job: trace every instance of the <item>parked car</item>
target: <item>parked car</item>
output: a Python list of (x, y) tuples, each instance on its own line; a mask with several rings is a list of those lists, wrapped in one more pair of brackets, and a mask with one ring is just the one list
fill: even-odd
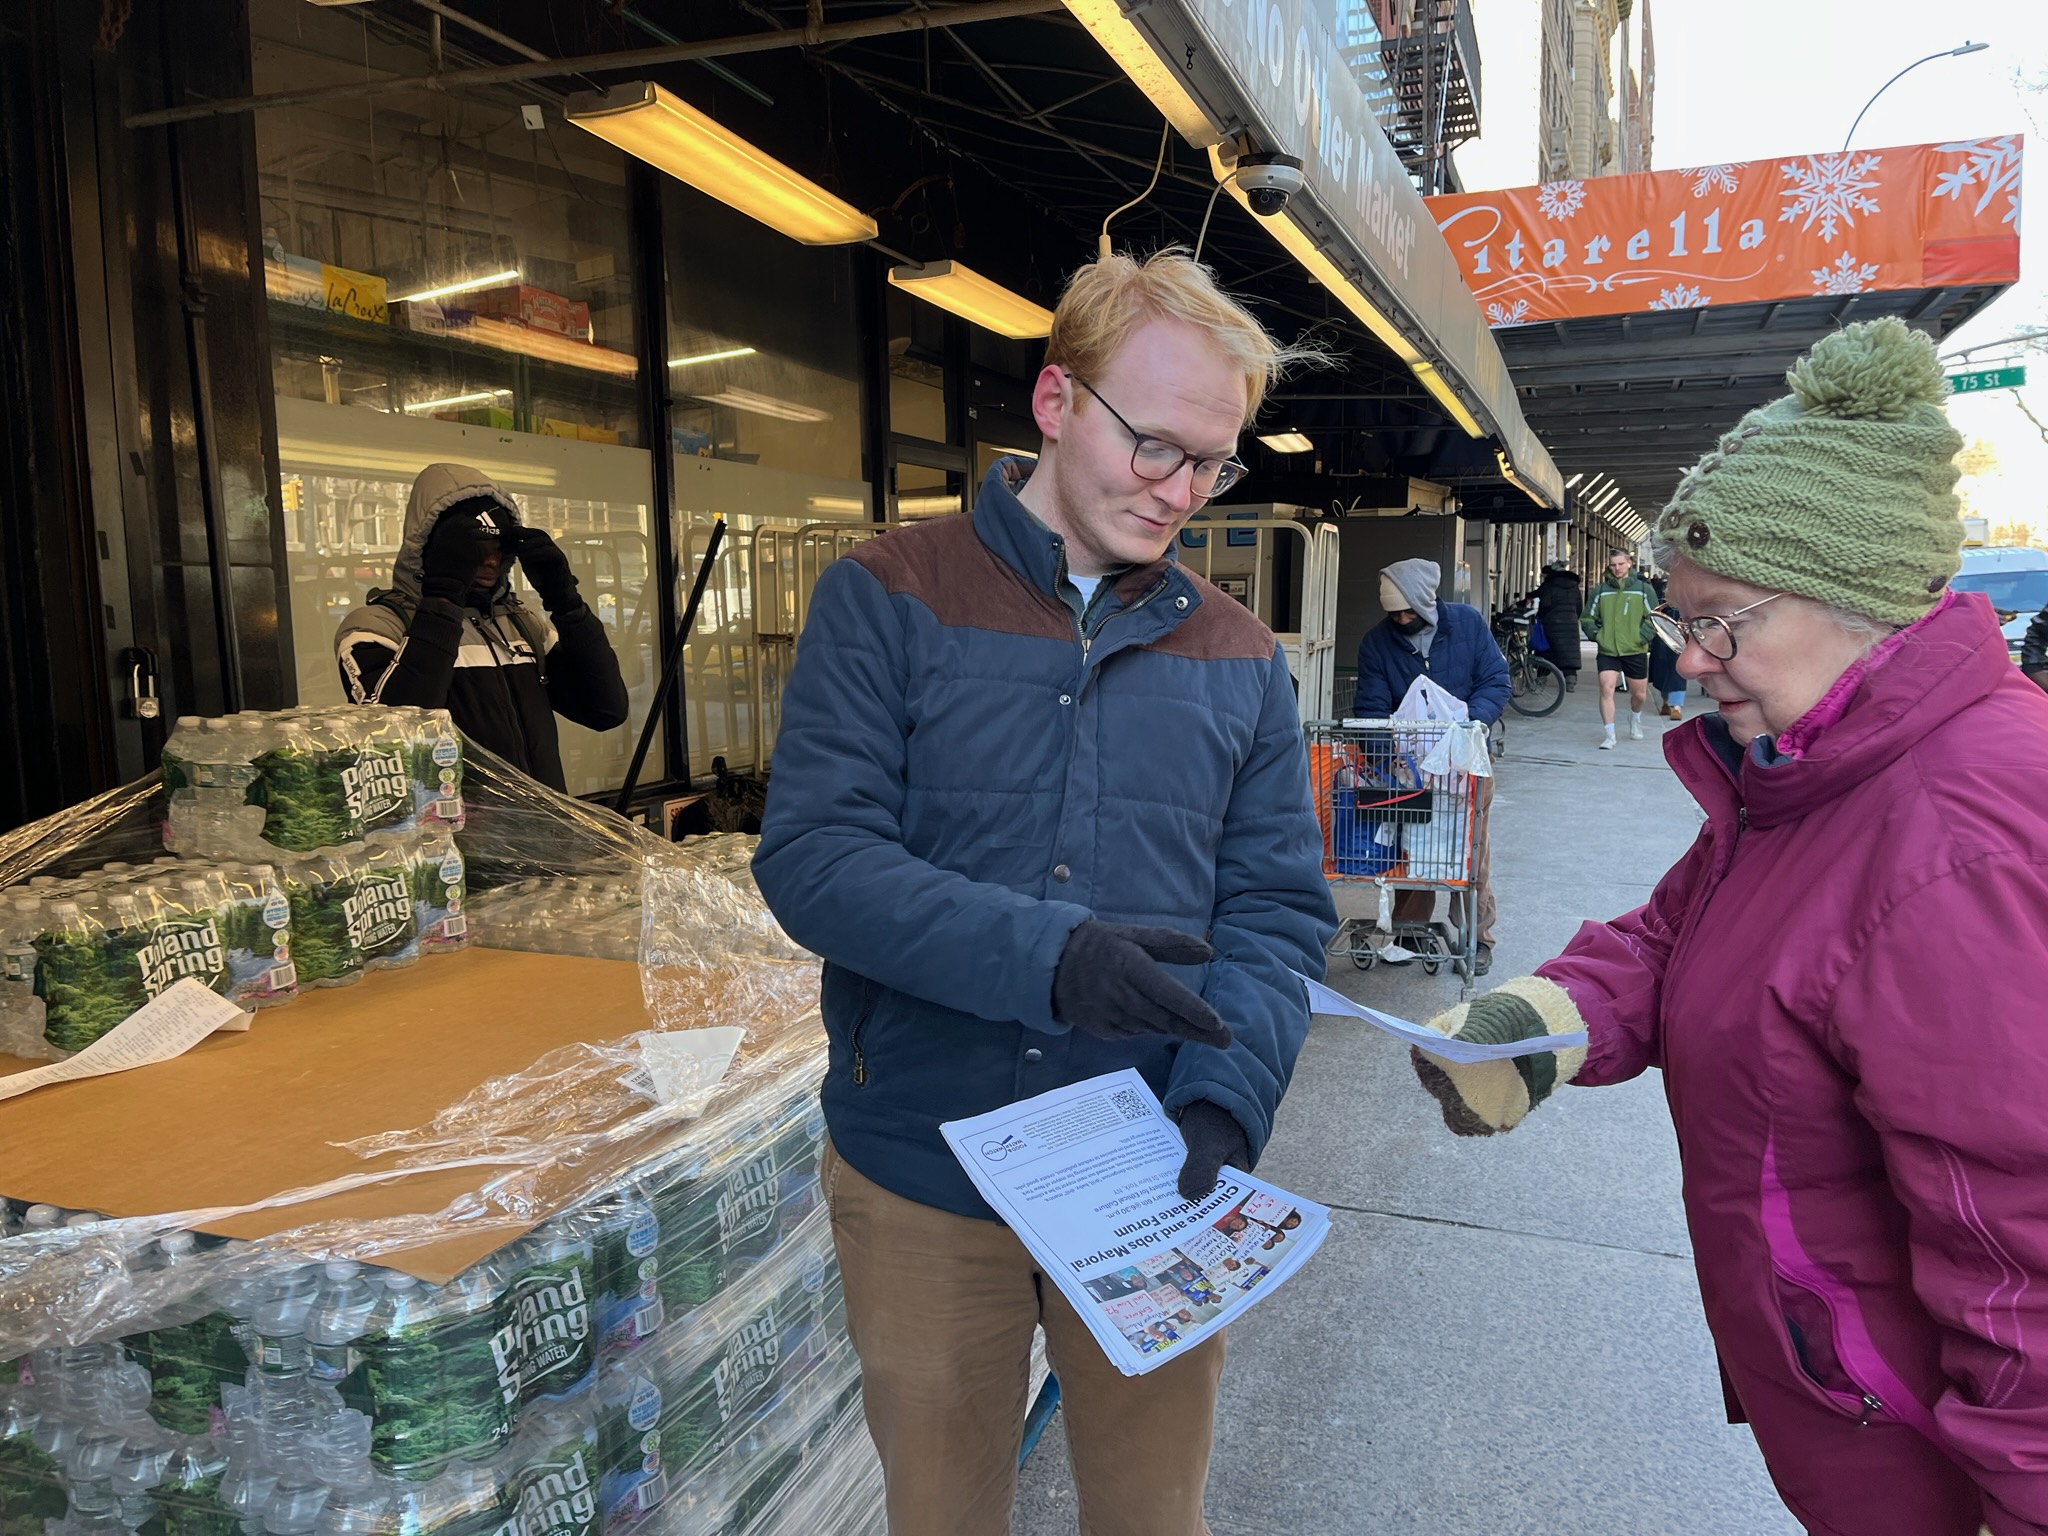
[(1984, 592), (1996, 609), (2010, 654), (2017, 659), (2025, 632), (2037, 612), (2048, 606), (2048, 551), (2027, 547), (1964, 548), (1961, 571), (1951, 584), (1955, 590)]

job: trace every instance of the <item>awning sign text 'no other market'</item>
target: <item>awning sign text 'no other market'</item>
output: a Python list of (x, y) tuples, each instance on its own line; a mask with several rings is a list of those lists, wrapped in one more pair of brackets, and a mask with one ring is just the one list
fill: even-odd
[(2019, 274), (2019, 220), (2022, 141), (2018, 135), (1988, 140), (1792, 157), (1672, 171), (1554, 182), (1506, 191), (1428, 198), (1430, 209), (1491, 327), (1600, 315), (2015, 280)]

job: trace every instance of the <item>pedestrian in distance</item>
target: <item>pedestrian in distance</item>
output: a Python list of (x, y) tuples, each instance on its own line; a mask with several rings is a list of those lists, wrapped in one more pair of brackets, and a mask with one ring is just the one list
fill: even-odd
[[(1674, 720), (1682, 719), (1687, 681), (1678, 668), (1678, 651), (1664, 640), (1653, 623), (1649, 665), (1649, 686), (1657, 695), (1657, 711), (1661, 716)], [(1667, 579), (1653, 575), (1649, 582), (1660, 609), (1676, 620), (1684, 616), (1667, 600)]]
[(1577, 677), (1582, 665), (1580, 638), (1583, 607), (1582, 582), (1563, 560), (1549, 566), (1535, 593), (1538, 618), (1549, 641), (1548, 658), (1564, 674), (1567, 691), (1575, 691)]
[(825, 959), (821, 1003), (831, 1051), (821, 1093), (829, 1134), (821, 1169), (893, 1536), (997, 1536), (1009, 1529), (1034, 1330), (1042, 1325), (1059, 1380), (1077, 1490), (1092, 1530), (1131, 1536), (1200, 1536), (1223, 1336), (1188, 1342), (1152, 1374), (1123, 1377), (1014, 1234), (997, 1221), (943, 1141), (939, 1124), (1121, 1069), (1136, 1068), (1177, 1121), (1187, 1148), (1178, 1191), (1193, 1202), (1213, 1193), (1221, 1166), (1254, 1167), (1309, 1025), (1298, 972), (1320, 976), (1335, 922), (1294, 690), (1280, 644), (1249, 610), (1172, 558), (1188, 516), (1243, 475), (1234, 449), (1288, 354), (1186, 254), (1168, 251), (1142, 262), (1109, 255), (1078, 271), (1058, 304), (1032, 398), (1042, 455), (993, 465), (969, 514), (885, 533), (827, 567), (817, 585), (786, 692), (755, 876), (789, 935)]
[(1649, 586), (1632, 574), (1634, 561), (1628, 553), (1616, 550), (1608, 559), (1606, 579), (1593, 591), (1582, 616), (1583, 633), (1596, 645), (1596, 669), (1599, 680), (1599, 704), (1603, 726), (1602, 751), (1615, 749), (1615, 692), (1625, 678), (1630, 705), (1630, 737), (1643, 739), (1641, 715), (1646, 703), (1651, 632), (1648, 617), (1657, 600)]
[[(1439, 598), (1441, 567), (1427, 559), (1408, 559), (1382, 569), (1378, 592), (1385, 618), (1361, 637), (1352, 717), (1363, 719), (1389, 718), (1418, 677), (1426, 675), (1466, 705), (1471, 718), (1489, 726), (1500, 719), (1511, 693), (1507, 663), (1484, 617), (1476, 607)], [(1472, 847), (1477, 949), (1474, 972), (1484, 975), (1490, 967), (1498, 913), (1490, 881), (1490, 843), (1486, 831), (1493, 781), (1490, 777), (1474, 781), (1479, 798), (1478, 829)], [(1426, 923), (1434, 915), (1434, 890), (1404, 890), (1396, 894), (1393, 913), (1396, 923)], [(1462, 904), (1467, 894), (1458, 890), (1450, 900)]]
[(1653, 533), (1682, 620), (1658, 615), (1684, 672), (1719, 708), (1665, 734), (1665, 756), (1707, 813), (1699, 839), (1639, 910), (1583, 928), (1559, 958), (1431, 1022), (1451, 1036), (1499, 1042), (1586, 1030), (1588, 1046), (1469, 1066), (1414, 1056), (1454, 1132), (1507, 1131), (1562, 1083), (1609, 1084), (1661, 1066), (1682, 1159), (1684, 1196), (1700, 1288), (1733, 1419), (1749, 1422), (1785, 1504), (1815, 1536), (2034, 1536), (2048, 1531), (2048, 1066), (2042, 1005), (2048, 979), (2048, 700), (2011, 666), (1994, 610), (1982, 594), (1949, 591), (1962, 539), (1942, 367), (1929, 340), (1890, 317), (1829, 335), (1788, 374), (1792, 394), (1748, 414), (1681, 482)]
[[(340, 624), (334, 643), (343, 689), (352, 704), (446, 708), (463, 735), (559, 792), (566, 787), (555, 714), (598, 732), (623, 725), (630, 706), (618, 661), (601, 622), (584, 602), (567, 557), (545, 530), (523, 524), (516, 500), (479, 471), (461, 464), (435, 463), (420, 471), (409, 496), (390, 588), (376, 590)], [(514, 564), (523, 571), (546, 612), (539, 615), (510, 587)]]

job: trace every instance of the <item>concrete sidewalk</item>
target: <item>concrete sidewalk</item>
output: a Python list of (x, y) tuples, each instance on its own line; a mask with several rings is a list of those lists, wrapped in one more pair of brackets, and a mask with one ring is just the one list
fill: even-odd
[[(1678, 1159), (1657, 1073), (1611, 1089), (1562, 1091), (1507, 1138), (1453, 1138), (1397, 1045), (1363, 1024), (1316, 1019), (1259, 1173), (1334, 1209), (1334, 1233), (1303, 1272), (1232, 1330), (1206, 1507), (1216, 1536), (1380, 1536), (1385, 1533), (1525, 1532), (1561, 1536), (1794, 1536), (1800, 1529), (1778, 1502), (1748, 1430), (1726, 1425), (1712, 1348), (1701, 1314), (1680, 1199)], [(1511, 717), (1494, 807), (1494, 870), (1502, 920), (1491, 985), (1527, 971), (1559, 951), (1584, 919), (1605, 919), (1639, 904), (1696, 835), (1700, 813), (1664, 765), (1657, 738), (1671, 722), (1645, 720), (1647, 741), (1621, 743), (1602, 753), (1591, 671), (1552, 719)], [(1078, 1529), (1062, 1429), (1057, 1419), (1024, 1474), (1015, 1516), (1015, 1536), (1069, 1536)], [(1454, 976), (1425, 977), (1419, 966), (1361, 972), (1337, 959), (1330, 984), (1388, 1011), (1421, 1020), (1457, 999)], [(1369, 887), (1338, 887), (1339, 913), (1367, 912)]]

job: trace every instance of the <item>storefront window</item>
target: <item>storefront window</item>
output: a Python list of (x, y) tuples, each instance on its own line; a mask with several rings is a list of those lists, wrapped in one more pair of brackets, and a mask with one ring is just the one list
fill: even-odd
[[(618, 652), (634, 710), (628, 727), (599, 736), (561, 723), (570, 791), (590, 794), (618, 783), (653, 694), (658, 648), (650, 468), (640, 429), (624, 159), (606, 145), (565, 125), (551, 103), (529, 127), (532, 92), (515, 87), (445, 94), (397, 92), (266, 111), (256, 117), (264, 254), (301, 700), (317, 702), (341, 697), (331, 646), (338, 621), (374, 586), (388, 584), (412, 477), (429, 462), (452, 461), (482, 469), (519, 498), (526, 520), (555, 534)], [(266, 92), (427, 71), (427, 51), (417, 35), (365, 10), (252, 0), (254, 88)]]
[(669, 264), (671, 424), (681, 607), (717, 518), (727, 524), (724, 544), (686, 648), (687, 731), (692, 775), (708, 776), (717, 757), (735, 771), (759, 770), (772, 748), (781, 691), (812, 586), (823, 566), (875, 532), (869, 486), (862, 477), (861, 407), (852, 263), (846, 251), (801, 246), (676, 183), (664, 189)]

